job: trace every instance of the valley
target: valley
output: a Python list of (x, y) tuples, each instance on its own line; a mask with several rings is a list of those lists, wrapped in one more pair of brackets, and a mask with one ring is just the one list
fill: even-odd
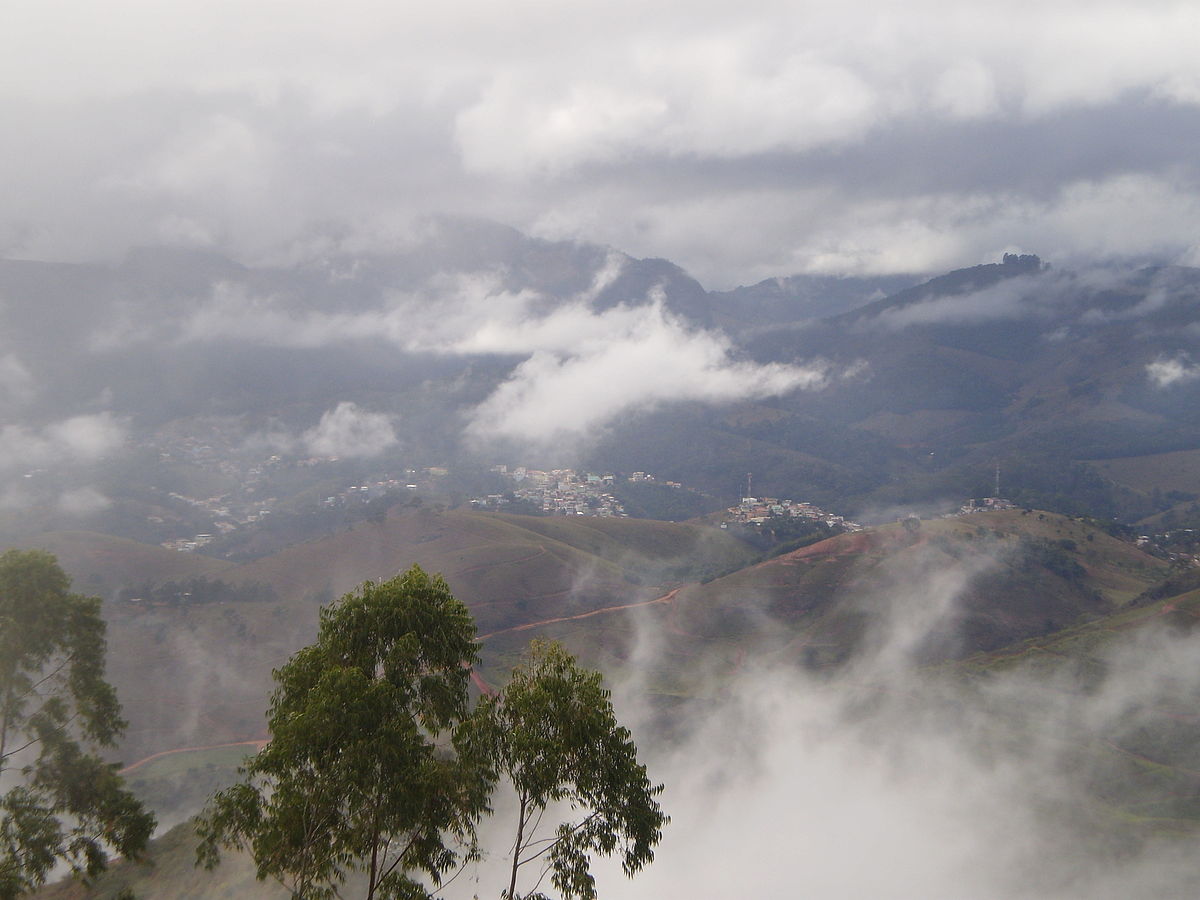
[[(46, 375), (46, 404), (19, 435), (45, 459), (13, 455), (11, 502), (0, 508), (4, 545), (52, 551), (80, 591), (103, 598), (109, 672), (129, 724), (112, 758), (164, 826), (150, 870), (121, 865), (95, 888), (101, 898), (128, 886), (168, 898), (186, 880), (198, 899), (252, 890), (245, 859), (208, 876), (184, 875), (188, 820), (268, 737), (264, 715), (275, 671), (315, 636), (320, 609), (363, 582), (388, 578), (414, 564), (442, 575), (472, 615), (483, 648), (474, 690), (500, 686), (533, 637), (553, 638), (606, 677), (652, 760), (671, 771), (689, 840), (710, 840), (690, 799), (710, 789), (727, 802), (767, 803), (774, 791), (760, 769), (838, 818), (810, 775), (853, 795), (863, 777), (883, 796), (919, 789), (896, 805), (931, 817), (918, 840), (934, 841), (939, 808), (973, 839), (988, 832), (958, 796), (944, 795), (940, 771), (1079, 858), (1157, 859), (1200, 826), (1199, 725), (1188, 705), (1200, 692), (1189, 665), (1199, 593), (1193, 473), (1200, 432), (1190, 358), (1200, 270), (1170, 267), (1070, 273), (1026, 254), (929, 278), (827, 282), (813, 276), (712, 293), (669, 265), (482, 226), (505, 240), (477, 246), (460, 277), (491, 273), (482, 293), (446, 294), (445, 274), (422, 276), (412, 257), (367, 259), (342, 280), (323, 282), (308, 271), (248, 268), (208, 256), (148, 251), (96, 274), (95, 323), (76, 322), (59, 338), (79, 350), (71, 365)], [(659, 329), (711, 361), (691, 381), (742, 378), (780, 385), (716, 398), (677, 384), (660, 397), (645, 384), (590, 378), (562, 404), (553, 390), (570, 375), (488, 343), (511, 327), (558, 330), (568, 318), (585, 324), (559, 362), (590, 366), (593, 339), (615, 327), (632, 344)], [(69, 304), (77, 269), (1, 263), (0, 288)], [(34, 347), (49, 326), (35, 304), (6, 310), (13, 332)], [(115, 386), (102, 414), (71, 406), (82, 382)], [(462, 224), (444, 223), (427, 240), (460, 264)], [(96, 339), (96, 321), (145, 315), (138, 332)], [(1048, 864), (1030, 871), (1033, 897), (1069, 876)], [(159, 397), (130, 363), (131, 346), (165, 393)], [(162, 296), (174, 296), (188, 324), (159, 314)], [(1013, 872), (1040, 856), (1012, 846)], [(430, 297), (445, 305), (441, 319), (421, 313)], [(243, 306), (246, 290), (272, 299)], [(775, 759), (788, 746), (800, 763)]]

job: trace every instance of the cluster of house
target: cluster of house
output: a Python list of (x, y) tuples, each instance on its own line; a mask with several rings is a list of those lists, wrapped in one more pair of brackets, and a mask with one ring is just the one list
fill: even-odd
[(417, 476), (417, 469), (405, 469), (405, 480), (386, 476), (375, 480), (349, 486), (340, 492), (323, 497), (319, 504), (324, 508), (339, 509), (390, 494), (398, 494), (402, 491), (415, 491), (419, 486), (413, 481)]
[[(504, 464), (490, 467), (492, 472), (507, 477), (513, 485), (512, 498), (533, 505), (548, 515), (567, 515), (601, 517), (628, 517), (625, 508), (612, 493), (612, 488), (619, 477), (612, 473), (578, 472), (572, 469), (537, 470), (521, 466), (510, 468)], [(511, 504), (512, 500), (505, 494), (492, 494), (472, 499), (471, 503), (474, 507), (497, 509)], [(675, 482), (658, 482), (653, 476), (643, 472), (636, 472), (625, 479), (631, 482), (655, 482), (678, 488), (682, 486)]]
[[(272, 497), (242, 503), (232, 502), (228, 494), (207, 498), (195, 498), (175, 492), (170, 492), (170, 499), (190, 505), (202, 510), (212, 518), (216, 534), (198, 533), (189, 538), (174, 539), (161, 542), (161, 547), (184, 552), (192, 552), (212, 542), (216, 536), (228, 534), (242, 526), (255, 522), (271, 514), (276, 498)], [(151, 516), (147, 520), (154, 525), (160, 525), (165, 523), (161, 517)]]
[(847, 520), (842, 516), (830, 513), (809, 502), (766, 497), (743, 497), (738, 506), (728, 508), (726, 517), (721, 527), (725, 527), (731, 523), (750, 525), (761, 525), (768, 522), (775, 517), (791, 517), (823, 522), (831, 527), (839, 527), (847, 531), (857, 531), (863, 528), (860, 524)]
[(1136, 546), (1152, 554), (1167, 558), (1174, 563), (1200, 568), (1200, 533), (1191, 528), (1182, 528), (1159, 533), (1139, 535), (1135, 541)]
[(987, 497), (978, 502), (974, 499), (968, 500), (966, 504), (961, 507), (958, 512), (950, 515), (955, 516), (968, 515), (986, 511), (1015, 509), (1016, 505), (1012, 501), (998, 497)]

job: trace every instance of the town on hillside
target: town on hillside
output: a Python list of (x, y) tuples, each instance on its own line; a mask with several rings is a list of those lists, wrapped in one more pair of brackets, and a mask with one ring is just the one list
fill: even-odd
[[(478, 508), (497, 509), (515, 504), (546, 515), (568, 515), (598, 517), (628, 517), (628, 513), (611, 491), (617, 477), (612, 473), (578, 473), (572, 469), (539, 470), (521, 466), (493, 465), (491, 471), (510, 480), (513, 486), (509, 496), (505, 494), (492, 494), (471, 499), (470, 504)], [(643, 472), (635, 472), (626, 479), (631, 482), (656, 482), (655, 478)], [(682, 487), (676, 482), (658, 482), (676, 488)]]
[(795, 519), (804, 519), (823, 523), (831, 528), (837, 528), (849, 532), (860, 531), (864, 527), (858, 523), (847, 520), (842, 516), (828, 512), (810, 502), (766, 497), (744, 497), (737, 506), (729, 508), (721, 527), (724, 528), (733, 523), (760, 526), (768, 523), (774, 518), (784, 517)]

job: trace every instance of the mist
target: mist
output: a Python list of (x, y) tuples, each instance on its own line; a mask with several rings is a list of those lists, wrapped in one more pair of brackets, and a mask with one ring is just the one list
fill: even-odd
[[(270, 667), (309, 638), (323, 594), (434, 550), (481, 591), (474, 600), (510, 638), (534, 619), (707, 585), (814, 535), (776, 531), (731, 550), (720, 510), (746, 493), (805, 501), (861, 522), (956, 509), (995, 476), (1018, 506), (1089, 517), (1107, 526), (1200, 528), (1200, 487), (1191, 460), (1156, 467), (1153, 458), (1200, 448), (1200, 54), (1200, 6), (1168, 0), (862, 3), (702, 0), (418, 4), (111, 0), (110, 4), (20, 5), (0, 35), (0, 537), (15, 546), (56, 545), (82, 590), (114, 598), (128, 585), (228, 573), (279, 588), (275, 607), (109, 604), (114, 674), (131, 712), (126, 747), (146, 755), (213, 735), (260, 738)], [(914, 555), (846, 607), (866, 629), (851, 648), (809, 647), (750, 593), (712, 615), (753, 624), (754, 644), (731, 631), (708, 643), (648, 609), (619, 613), (634, 638), (594, 637), (612, 684), (673, 818), (653, 866), (630, 882), (605, 863), (599, 873), (603, 897), (1078, 898), (1196, 896), (1194, 784), (1162, 784), (1146, 747), (1165, 734), (1188, 748), (1200, 683), (1196, 640), (1187, 629), (1156, 622), (1062, 659), (1027, 644), (1010, 660), (966, 661), (965, 618), (1016, 616), (977, 588), (1003, 560), (973, 549), (954, 558)], [(593, 493), (536, 535), (505, 512), (543, 510), (516, 487), (530, 470), (573, 466), (594, 484), (613, 482), (662, 522), (707, 515), (689, 559), (656, 556), (678, 533), (639, 531), (645, 556), (613, 550), (631, 535), (562, 535), (601, 507)], [(489, 895), (504, 854), (493, 850), (447, 896)], [(486, 844), (504, 847), (502, 799)], [(1105, 471), (1095, 460), (1146, 459)]]
[[(1192, 896), (1200, 885), (1192, 839), (1173, 832), (1169, 822), (1118, 813), (1130, 737), (1176, 710), (1190, 710), (1200, 695), (1200, 647), (1194, 635), (1154, 625), (1098, 651), (1088, 664), (1039, 660), (982, 673), (920, 665), (921, 647), (954, 632), (959, 591), (989, 566), (977, 561), (968, 568), (931, 569), (884, 594), (857, 598), (873, 615), (869, 638), (853, 661), (837, 672), (807, 670), (770, 640), (733, 672), (713, 670), (711, 658), (692, 672), (694, 694), (669, 738), (648, 712), (646, 675), (671, 638), (643, 619), (627, 668), (611, 674), (620, 719), (634, 723), (635, 738), (652, 780), (665, 782), (662, 807), (671, 817), (653, 863), (630, 879), (609, 861), (596, 864), (600, 896), (619, 898), (765, 896), (832, 898), (977, 898), (989, 900)], [(446, 894), (450, 897), (486, 896), (504, 876), (504, 802), (482, 837), (490, 858), (467, 869)]]

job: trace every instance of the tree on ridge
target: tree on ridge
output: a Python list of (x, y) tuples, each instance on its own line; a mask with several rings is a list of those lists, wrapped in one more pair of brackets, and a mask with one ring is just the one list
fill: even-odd
[(18, 782), (0, 797), (0, 900), (8, 900), (38, 888), (58, 863), (66, 863), (77, 876), (94, 877), (106, 868), (109, 850), (135, 859), (145, 848), (156, 821), (124, 786), (116, 765), (104, 762), (97, 751), (114, 745), (126, 725), (114, 689), (105, 679), (106, 628), (97, 598), (71, 594), (69, 579), (49, 552), (10, 550), (0, 556), (0, 776)]
[(473, 846), (474, 825), (486, 804), (488, 784), (437, 739), (452, 732), (467, 713), (469, 669), (478, 660), (474, 625), (468, 610), (452, 596), (444, 580), (414, 566), (398, 577), (379, 583), (368, 582), (322, 611), (317, 639), (274, 673), (278, 685), (268, 711), (270, 743), (244, 767), (245, 781), (215, 795), (197, 825), (202, 839), (197, 860), (211, 869), (217, 863), (221, 846), (245, 848), (254, 857), (260, 879), (275, 878), (296, 896), (314, 900), (339, 896), (338, 888), (353, 871), (365, 874), (368, 899), (427, 897), (427, 891), (410, 873), (422, 873), (437, 884)]
[[(652, 860), (665, 818), (655, 798), (663, 788), (650, 782), (627, 730), (618, 724), (599, 673), (585, 670), (557, 643), (535, 642), (505, 688), (469, 710), (467, 684), (478, 654), (473, 620), (442, 579), (416, 567), (382, 584), (368, 582), (322, 611), (318, 638), (274, 673), (278, 684), (269, 709), (270, 744), (244, 767), (245, 781), (215, 795), (199, 821), (198, 864), (216, 866), (221, 847), (246, 849), (255, 859), (259, 877), (279, 880), (297, 897), (325, 900), (337, 896), (352, 872), (364, 873), (366, 898), (430, 898), (433, 893), (418, 878), (427, 878), (436, 890), (454, 868), (479, 857), (475, 831), (500, 778), (512, 784), (521, 806), (505, 898), (532, 900), (547, 873), (564, 898), (595, 898), (589, 855), (620, 853), (624, 870), (631, 875)], [(582, 812), (578, 821), (561, 823), (551, 839), (536, 830), (548, 807), (568, 802)], [(541, 872), (528, 894), (517, 894), (518, 876), (538, 864)]]

